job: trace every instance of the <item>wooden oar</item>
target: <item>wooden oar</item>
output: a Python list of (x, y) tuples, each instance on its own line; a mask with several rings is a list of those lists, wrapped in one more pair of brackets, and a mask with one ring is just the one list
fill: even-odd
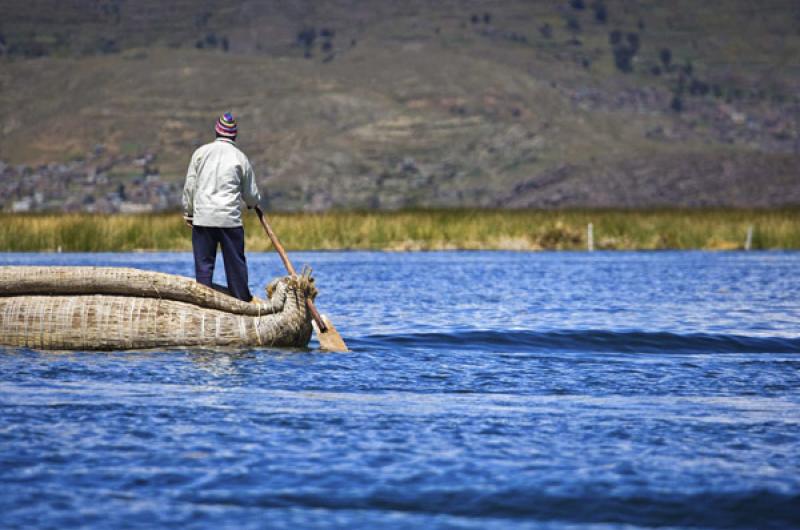
[[(306, 298), (307, 307), (316, 325), (316, 329), (320, 346), (324, 349), (337, 352), (345, 352), (349, 351), (348, 347), (330, 320), (320, 315), (311, 298)], [(265, 216), (260, 207), (256, 207), (255, 210), (263, 228), (282, 260), (289, 274), (295, 276), (296, 272), (279, 240), (267, 221)]]

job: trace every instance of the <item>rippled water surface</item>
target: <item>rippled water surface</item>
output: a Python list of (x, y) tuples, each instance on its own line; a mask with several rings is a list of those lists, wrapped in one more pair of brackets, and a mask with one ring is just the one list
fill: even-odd
[[(800, 527), (800, 253), (294, 253), (295, 265), (313, 264), (320, 289), (319, 308), (330, 315), (354, 351), (346, 354), (323, 353), (312, 347), (299, 351), (177, 351), (53, 353), (0, 349), (0, 528), (110, 527), (115, 528), (646, 528), (650, 527), (775, 528)], [(0, 254), (0, 264), (119, 265), (192, 275), (190, 254)], [(254, 290), (281, 273), (279, 260), (272, 254), (249, 255)]]

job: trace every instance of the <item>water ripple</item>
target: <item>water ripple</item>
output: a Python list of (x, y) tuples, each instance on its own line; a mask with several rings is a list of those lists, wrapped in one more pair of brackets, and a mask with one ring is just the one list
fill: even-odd
[(454, 348), (493, 352), (515, 351), (522, 352), (565, 351), (633, 353), (800, 353), (800, 338), (771, 337), (700, 333), (696, 334), (682, 334), (663, 332), (589, 330), (560, 330), (543, 332), (522, 330), (476, 330), (445, 333), (376, 334), (351, 340), (353, 347), (364, 349), (405, 347), (412, 348), (449, 349)]

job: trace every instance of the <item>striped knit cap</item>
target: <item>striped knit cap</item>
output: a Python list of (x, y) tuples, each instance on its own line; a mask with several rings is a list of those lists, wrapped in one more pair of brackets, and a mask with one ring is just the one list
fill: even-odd
[(232, 114), (225, 112), (218, 120), (215, 126), (215, 132), (222, 136), (232, 138), (237, 136), (237, 124), (235, 119)]

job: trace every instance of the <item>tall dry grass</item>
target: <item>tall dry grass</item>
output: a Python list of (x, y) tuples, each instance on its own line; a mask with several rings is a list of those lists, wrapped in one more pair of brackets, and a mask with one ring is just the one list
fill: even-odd
[[(269, 219), (287, 249), (373, 249), (396, 250), (473, 249), (537, 250), (544, 249), (585, 249), (587, 245), (587, 223), (593, 223), (596, 249), (740, 249), (744, 247), (748, 226), (753, 226), (752, 249), (800, 249), (800, 209), (760, 210), (713, 210), (577, 210), (555, 211), (447, 210), (385, 212), (337, 212), (306, 214), (270, 214)], [(117, 215), (0, 214), (0, 251), (92, 251), (191, 250), (190, 231), (177, 214)], [(248, 214), (245, 218), (248, 250), (268, 250), (270, 246), (254, 215)]]

